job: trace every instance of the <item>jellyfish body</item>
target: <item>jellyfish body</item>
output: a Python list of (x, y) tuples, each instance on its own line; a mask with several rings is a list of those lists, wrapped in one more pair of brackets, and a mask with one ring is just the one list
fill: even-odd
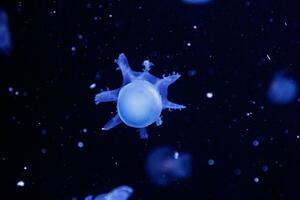
[(166, 186), (172, 183), (172, 182), (190, 177), (192, 168), (191, 166), (192, 158), (189, 153), (180, 153), (176, 151), (170, 147), (160, 147), (153, 150), (149, 155), (146, 162), (146, 171), (151, 182), (158, 186)]
[(123, 122), (128, 126), (140, 129), (140, 137), (144, 139), (148, 137), (146, 127), (154, 123), (158, 126), (162, 124), (161, 113), (163, 109), (183, 109), (185, 106), (174, 103), (167, 99), (168, 87), (177, 80), (181, 76), (177, 73), (167, 76), (165, 76), (161, 79), (149, 73), (150, 70), (153, 65), (150, 61), (146, 60), (143, 62), (144, 68), (144, 72), (137, 72), (132, 70), (129, 65), (126, 57), (124, 54), (120, 54), (117, 60), (115, 61), (122, 73), (123, 79), (123, 87), (113, 90), (100, 92), (95, 97), (95, 103), (98, 104), (104, 102), (111, 102), (109, 101), (117, 102), (117, 114), (108, 122), (104, 126), (101, 130), (108, 130)]
[(8, 24), (8, 18), (7, 13), (0, 9), (0, 54), (5, 55), (9, 54), (12, 48), (11, 42), (11, 38), (9, 29)]
[(283, 75), (284, 74), (277, 74), (271, 82), (268, 92), (268, 96), (270, 101), (275, 104), (277, 104), (284, 105), (292, 102), (297, 96), (298, 90), (298, 86), (295, 80), (293, 80), (293, 79)]
[(133, 192), (134, 192), (133, 188), (123, 185), (125, 186), (120, 186), (114, 189), (108, 193), (97, 195), (99, 196), (94, 197), (91, 195), (90, 195), (86, 197), (85, 196), (85, 200), (125, 200), (129, 199)]

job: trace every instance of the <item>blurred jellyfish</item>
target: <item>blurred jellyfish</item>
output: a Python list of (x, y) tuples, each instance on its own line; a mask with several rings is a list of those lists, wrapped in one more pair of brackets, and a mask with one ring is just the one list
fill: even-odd
[(8, 17), (5, 11), (4, 11), (0, 9), (0, 54), (4, 55), (8, 55), (11, 51), (12, 47), (11, 43), (10, 32), (8, 26)]
[(99, 196), (94, 197), (91, 195), (88, 196), (84, 199), (87, 200), (125, 200), (129, 199), (132, 194), (134, 190), (131, 187), (127, 186), (123, 185), (125, 186), (120, 186), (107, 193), (98, 195)]
[(192, 169), (191, 165), (192, 159), (191, 155), (187, 153), (181, 153), (177, 151), (170, 147), (160, 147), (153, 150), (148, 157), (146, 163), (146, 171), (149, 177), (150, 181), (154, 184), (158, 186), (166, 186), (177, 180), (184, 179), (190, 177)]
[(271, 82), (268, 92), (268, 97), (271, 102), (275, 104), (280, 104), (282, 105), (290, 103), (296, 98), (298, 91), (298, 86), (295, 80), (282, 74), (277, 74), (273, 79)]
[(213, 0), (182, 0), (183, 3), (188, 4), (194, 4), (199, 5), (206, 4), (212, 1)]

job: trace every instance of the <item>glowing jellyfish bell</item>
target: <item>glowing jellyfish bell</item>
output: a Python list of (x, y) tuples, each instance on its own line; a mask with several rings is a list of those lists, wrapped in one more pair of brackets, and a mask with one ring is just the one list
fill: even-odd
[(268, 92), (268, 97), (269, 99), (272, 103), (277, 104), (284, 105), (292, 102), (297, 97), (298, 91), (298, 86), (295, 80), (280, 73), (280, 74), (275, 75), (275, 76), (271, 82)]
[(140, 138), (148, 138), (146, 127), (154, 123), (158, 126), (162, 124), (161, 113), (163, 109), (183, 109), (185, 106), (174, 103), (168, 100), (167, 96), (168, 92), (168, 87), (177, 80), (181, 76), (177, 73), (174, 73), (161, 79), (152, 75), (149, 72), (153, 64), (148, 60), (143, 61), (144, 68), (144, 72), (137, 72), (132, 70), (129, 65), (126, 57), (124, 54), (120, 54), (117, 60), (115, 61), (118, 65), (123, 77), (123, 87), (114, 90), (106, 91), (99, 93), (95, 96), (95, 104), (112, 101), (117, 102), (117, 110), (118, 112), (101, 130), (108, 130), (123, 122), (128, 126), (140, 129)]
[(170, 184), (175, 181), (185, 179), (190, 177), (192, 169), (191, 165), (192, 159), (191, 154), (183, 152), (179, 152), (174, 149), (170, 147), (166, 146), (167, 147), (160, 147), (153, 150), (149, 155), (146, 162), (146, 171), (149, 178), (152, 183), (158, 186), (166, 186)]

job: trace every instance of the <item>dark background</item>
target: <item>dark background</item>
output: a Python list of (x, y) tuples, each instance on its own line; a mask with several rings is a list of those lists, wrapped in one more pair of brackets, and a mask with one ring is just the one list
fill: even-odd
[[(300, 145), (299, 100), (285, 106), (272, 105), (266, 95), (271, 80), (275, 73), (285, 72), (299, 82), (300, 23), (299, 4), (295, 1), (265, 0), (246, 1), (232, 0), (216, 0), (208, 5), (194, 6), (184, 4), (179, 0), (130, 0), (108, 1), (80, 0), (9, 0), (1, 2), (1, 6), (8, 14), (13, 43), (13, 50), (10, 56), (1, 56), (0, 61), (1, 124), (0, 151), (0, 180), (3, 199), (68, 199), (107, 192), (116, 186), (127, 184), (136, 189), (132, 199), (148, 200), (165, 199), (189, 200), (194, 199), (230, 200), (277, 199), (300, 200), (300, 150)], [(145, 141), (140, 139), (135, 129), (121, 125), (107, 132), (99, 130), (116, 112), (114, 103), (94, 105), (94, 95), (102, 89), (119, 87), (122, 82), (120, 71), (116, 71), (114, 60), (122, 51), (126, 54), (133, 69), (140, 71), (143, 59), (149, 59), (156, 65), (151, 72), (160, 77), (163, 73), (178, 72), (183, 77), (169, 88), (169, 100), (187, 105), (187, 110), (171, 112), (163, 111), (163, 123), (161, 127), (151, 126), (148, 130), (150, 138)], [(193, 176), (185, 181), (180, 181), (166, 188), (158, 188), (150, 183), (145, 173), (144, 164), (149, 151), (161, 145), (170, 145), (181, 151), (190, 152), (193, 156)], [(207, 163), (208, 159), (215, 159), (215, 165), (210, 167)], [(24, 187), (15, 186), (20, 179), (26, 183)], [(21, 94), (17, 95), (8, 91), (10, 86)], [(261, 142), (257, 148), (252, 145), (253, 139)], [(196, 70), (196, 76), (188, 76), (190, 70)], [(212, 92), (214, 96), (210, 99), (206, 97), (206, 92)], [(83, 149), (76, 146), (80, 140), (84, 143)], [(88, 87), (95, 82), (98, 86), (92, 90)], [(264, 164), (270, 169), (266, 172), (261, 171)], [(241, 176), (234, 175), (237, 169), (241, 170)], [(254, 183), (254, 177), (259, 177), (260, 182)], [(73, 53), (71, 47), (77, 47)], [(83, 133), (85, 127), (89, 132)]]

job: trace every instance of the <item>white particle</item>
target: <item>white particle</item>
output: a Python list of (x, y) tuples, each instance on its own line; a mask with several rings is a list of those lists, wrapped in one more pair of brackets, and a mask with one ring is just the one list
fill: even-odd
[(174, 154), (174, 159), (178, 159), (179, 157), (179, 152), (176, 151)]
[(246, 116), (248, 116), (252, 115), (252, 112), (248, 112), (247, 111)]
[(284, 21), (284, 25), (287, 26), (288, 26), (286, 21), (285, 23)]
[(96, 86), (95, 82), (94, 84), (93, 82), (89, 87), (90, 89), (94, 89)]
[(255, 177), (254, 180), (255, 183), (258, 183), (259, 182), (259, 178), (257, 177)]
[(25, 165), (23, 169), (26, 170), (28, 169)]
[(85, 128), (81, 131), (83, 131), (83, 133), (87, 133), (88, 132), (87, 128)]
[(14, 91), (13, 87), (9, 87), (8, 90), (8, 91), (12, 93)]
[(80, 141), (79, 143), (78, 141), (78, 146), (79, 148), (83, 148), (84, 147), (84, 143)]
[(213, 93), (209, 92), (207, 93), (206, 94), (207, 99), (208, 98), (212, 98), (213, 97)]
[(112, 14), (109, 14), (109, 18), (112, 18)]
[(197, 29), (198, 28), (195, 24), (193, 27), (193, 29)]
[(72, 46), (74, 47), (71, 47), (71, 51), (74, 52), (76, 51), (76, 47)]
[(267, 53), (267, 56), (268, 60), (271, 60), (271, 58)]
[(252, 142), (253, 146), (257, 147), (259, 145), (259, 141), (257, 140), (255, 140)]
[(299, 139), (300, 137), (300, 135), (297, 135), (296, 138)]
[(25, 182), (21, 180), (22, 181), (18, 181), (16, 185), (19, 187), (24, 187), (25, 186)]
[(189, 46), (190, 48), (191, 44), (190, 41), (189, 43), (188, 41), (187, 46)]

